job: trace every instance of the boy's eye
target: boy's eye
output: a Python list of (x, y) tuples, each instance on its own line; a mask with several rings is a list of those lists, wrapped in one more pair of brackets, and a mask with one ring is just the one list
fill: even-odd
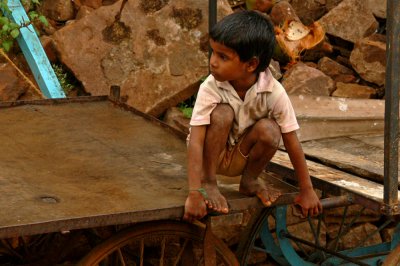
[(229, 59), (228, 58), (225, 54), (221, 54), (219, 55), (221, 59), (225, 61)]

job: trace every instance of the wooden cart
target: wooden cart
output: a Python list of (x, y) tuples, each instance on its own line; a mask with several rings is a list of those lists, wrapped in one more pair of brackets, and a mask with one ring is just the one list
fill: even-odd
[[(186, 181), (186, 146), (183, 134), (150, 117), (119, 102), (117, 97), (87, 97), (67, 99), (4, 103), (0, 104), (0, 207), (0, 264), (11, 265), (249, 265), (255, 253), (266, 253), (281, 265), (399, 265), (400, 228), (397, 219), (400, 212), (398, 201), (398, 121), (399, 1), (388, 1), (388, 25), (389, 46), (385, 130), (385, 136), (362, 136), (313, 141), (303, 144), (314, 186), (321, 191), (325, 210), (340, 209), (338, 228), (333, 234), (321, 239), (326, 221), (326, 212), (315, 218), (305, 218), (306, 227), (292, 231), (286, 218), (296, 209), (291, 204), (296, 194), (296, 178), (287, 154), (282, 150), (277, 153), (261, 178), (268, 186), (281, 191), (282, 195), (271, 208), (263, 208), (257, 199), (243, 196), (238, 191), (237, 180), (221, 178), (220, 189), (229, 202), (231, 213), (255, 210), (252, 218), (243, 234), (236, 254), (214, 235), (209, 220), (193, 224), (182, 222), (183, 206), (187, 194)], [(358, 241), (350, 247), (343, 245), (345, 238), (367, 209), (381, 216), (378, 227), (365, 236), (361, 233)], [(369, 240), (387, 227), (394, 228), (390, 238), (386, 243), (370, 244)], [(216, 14), (215, 1), (210, 1), (210, 19)], [(304, 238), (303, 232), (311, 232), (311, 239)], [(351, 208), (355, 205), (361, 206), (355, 211)]]
[[(283, 150), (277, 153), (268, 169), (274, 173), (264, 173), (262, 177), (268, 186), (281, 191), (282, 195), (274, 207), (263, 209), (257, 198), (245, 197), (239, 193), (237, 178), (221, 178), (221, 190), (228, 199), (232, 213), (253, 209), (257, 211), (244, 234), (237, 254), (240, 261), (224, 242), (213, 235), (209, 223), (188, 224), (182, 221), (183, 207), (187, 194), (186, 175), (186, 151), (185, 136), (157, 120), (116, 101), (103, 97), (84, 97), (72, 99), (3, 103), (0, 110), (0, 140), (2, 148), (0, 163), (1, 174), (0, 199), (0, 238), (3, 244), (0, 250), (0, 261), (17, 264), (53, 265), (64, 261), (59, 250), (48, 253), (50, 238), (60, 241), (61, 250), (67, 250), (80, 243), (80, 253), (75, 256), (70, 251), (63, 255), (71, 264), (92, 265), (102, 264), (109, 265), (192, 265), (195, 261), (209, 265), (231, 265), (246, 264), (259, 240), (262, 246), (256, 247), (270, 254), (278, 263), (296, 265), (307, 261), (288, 239), (302, 241), (288, 231), (285, 219), (286, 210), (296, 194), (296, 187), (292, 185), (293, 172), (287, 155)], [(387, 213), (383, 197), (383, 185), (348, 172), (316, 162), (308, 161), (314, 185), (330, 197), (323, 201), (326, 208), (359, 204), (380, 213)], [(360, 252), (355, 255), (321, 246), (318, 238), (301, 244), (321, 248), (317, 253), (325, 256), (314, 255), (313, 259), (330, 258), (329, 263), (337, 263), (338, 259), (355, 263)], [(379, 253), (374, 262), (381, 260), (397, 245), (399, 239), (397, 229), (392, 241), (363, 251), (363, 256), (371, 257), (375, 248)], [(324, 215), (310, 220), (311, 229), (319, 236)], [(337, 241), (346, 235), (347, 228), (358, 222), (354, 221), (350, 224), (344, 221)], [(311, 155), (316, 142), (305, 144), (305, 153)], [(264, 223), (271, 217), (276, 218), (276, 228)], [(35, 257), (34, 253), (46, 248), (43, 257)], [(396, 221), (389, 219), (385, 226), (391, 225)], [(390, 214), (397, 214), (399, 210), (393, 209)], [(276, 232), (280, 232), (277, 239), (272, 237)], [(317, 142), (322, 146), (326, 140)], [(68, 238), (67, 243), (60, 238)]]

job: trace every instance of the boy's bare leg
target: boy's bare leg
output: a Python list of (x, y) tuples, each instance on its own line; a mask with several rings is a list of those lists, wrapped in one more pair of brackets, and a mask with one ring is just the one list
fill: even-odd
[(258, 180), (258, 177), (275, 154), (278, 148), (281, 136), (280, 129), (276, 122), (270, 119), (262, 119), (257, 122), (250, 130), (243, 140), (240, 147), (241, 152), (246, 155), (248, 154), (248, 160), (242, 175), (239, 191), (244, 194), (250, 196), (257, 195), (265, 206), (269, 206), (279, 197), (280, 193), (268, 188)]
[(220, 192), (217, 185), (216, 173), (219, 157), (227, 142), (229, 133), (233, 123), (234, 115), (233, 109), (227, 104), (218, 104), (211, 115), (211, 124), (207, 127), (206, 138), (204, 148), (204, 176), (201, 184), (208, 194), (208, 198), (206, 201), (207, 206), (215, 211), (224, 213), (228, 213), (228, 207), (226, 199)]

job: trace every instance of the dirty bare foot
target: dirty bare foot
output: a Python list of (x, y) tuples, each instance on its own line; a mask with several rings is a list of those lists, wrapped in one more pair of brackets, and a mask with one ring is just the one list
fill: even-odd
[(256, 196), (260, 199), (264, 206), (268, 207), (272, 205), (272, 204), (281, 194), (280, 192), (272, 189), (269, 189), (262, 184), (258, 179), (259, 178), (253, 179), (255, 178), (242, 178), (240, 183), (239, 192), (247, 196)]
[(205, 200), (205, 202), (208, 208), (214, 211), (221, 213), (228, 213), (228, 210), (229, 211), (227, 202), (225, 198), (220, 192), (219, 190), (216, 182), (211, 181), (209, 182), (202, 182), (202, 186), (206, 191), (208, 196)]

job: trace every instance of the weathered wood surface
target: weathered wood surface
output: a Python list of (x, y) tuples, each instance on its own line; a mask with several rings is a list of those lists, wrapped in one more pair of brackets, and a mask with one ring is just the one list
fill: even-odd
[(376, 182), (383, 184), (384, 176), (384, 152), (383, 135), (361, 135), (359, 136), (353, 136), (316, 140), (304, 142), (302, 144), (305, 154), (310, 158), (316, 159), (327, 165), (332, 166)]
[[(329, 193), (333, 193), (338, 192), (343, 193), (347, 192), (356, 196), (356, 200), (358, 203), (367, 202), (370, 208), (379, 211), (383, 204), (383, 195), (384, 187), (383, 185), (366, 179), (353, 174), (347, 173), (338, 169), (331, 167), (310, 160), (306, 160), (308, 165), (310, 174), (316, 187), (324, 189)], [(273, 158), (269, 167), (274, 172), (278, 173), (283, 176), (287, 176), (291, 178), (295, 178), (294, 170), (287, 153), (282, 151), (278, 151)]]
[(325, 138), (351, 135), (377, 133), (382, 133), (384, 129), (384, 100), (360, 99), (349, 99), (332, 97), (301, 95), (290, 95), (290, 99), (296, 112), (296, 116), (300, 125), (300, 129), (298, 133), (299, 139), (302, 141)]
[[(151, 121), (139, 115), (117, 107), (108, 101), (85, 101), (67, 102), (50, 100), (40, 101), (41, 104), (0, 108), (0, 141), (1, 145), (0, 162), (0, 238), (127, 223), (166, 219), (180, 219), (183, 214), (183, 208), (187, 194), (186, 145), (184, 140), (157, 121)], [(221, 192), (227, 197), (232, 211), (237, 211), (262, 207), (258, 199), (241, 195), (238, 191), (238, 178), (220, 178)], [(296, 190), (270, 178), (265, 178), (267, 184), (287, 194)], [(282, 196), (280, 203), (287, 203)]]

